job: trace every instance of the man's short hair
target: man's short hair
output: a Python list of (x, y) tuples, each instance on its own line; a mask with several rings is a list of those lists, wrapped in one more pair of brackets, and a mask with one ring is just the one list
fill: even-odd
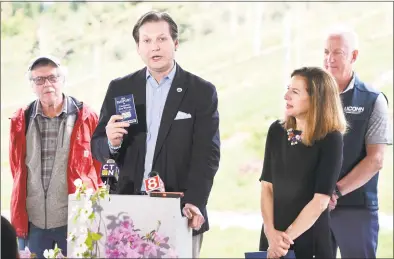
[(325, 34), (326, 39), (331, 36), (339, 36), (344, 39), (350, 51), (358, 50), (359, 48), (359, 43), (358, 36), (354, 29), (348, 25), (342, 24), (336, 24), (328, 28)]
[(168, 13), (164, 12), (152, 11), (150, 11), (140, 17), (134, 26), (133, 31), (133, 38), (138, 45), (139, 41), (139, 31), (140, 27), (146, 23), (151, 22), (156, 22), (163, 21), (167, 22), (170, 28), (170, 32), (171, 36), (174, 41), (178, 39), (178, 28), (176, 23), (175, 22)]

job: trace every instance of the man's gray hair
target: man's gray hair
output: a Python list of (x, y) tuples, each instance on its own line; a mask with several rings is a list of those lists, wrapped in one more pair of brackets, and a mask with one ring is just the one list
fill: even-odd
[(328, 28), (325, 34), (326, 39), (327, 39), (331, 36), (338, 36), (342, 38), (346, 43), (347, 47), (348, 47), (350, 52), (354, 51), (359, 49), (359, 43), (358, 36), (354, 29), (351, 27), (347, 25), (343, 24), (337, 24)]

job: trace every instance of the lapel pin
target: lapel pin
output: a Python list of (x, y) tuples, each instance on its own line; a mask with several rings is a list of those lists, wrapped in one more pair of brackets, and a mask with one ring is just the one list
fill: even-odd
[(182, 88), (177, 88), (177, 92), (182, 92)]

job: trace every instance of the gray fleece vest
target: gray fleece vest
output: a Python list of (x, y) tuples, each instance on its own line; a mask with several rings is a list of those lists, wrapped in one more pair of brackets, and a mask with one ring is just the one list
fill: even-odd
[(41, 161), (41, 138), (38, 123), (35, 118), (30, 120), (28, 130), (26, 136), (26, 163), (28, 172), (27, 185), (27, 199), (26, 206), (29, 222), (42, 229), (51, 229), (67, 225), (68, 217), (68, 194), (67, 173), (70, 139), (76, 119), (76, 114), (72, 114), (67, 116), (64, 122), (60, 126), (59, 130), (55, 160), (51, 177), (47, 192), (45, 192), (42, 184)]

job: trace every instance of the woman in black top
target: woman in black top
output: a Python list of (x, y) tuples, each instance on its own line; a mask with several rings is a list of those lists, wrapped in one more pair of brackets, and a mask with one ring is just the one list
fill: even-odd
[(264, 223), (260, 241), (260, 250), (268, 250), (268, 258), (278, 258), (287, 254), (289, 249), (293, 249), (297, 258), (333, 258), (329, 224), (328, 204), (340, 171), (342, 162), (343, 134), (346, 128), (346, 123), (336, 82), (329, 74), (320, 68), (306, 67), (294, 71), (291, 75), (291, 82), (285, 95), (286, 109), (284, 121), (276, 121), (270, 127), (267, 136), (263, 169), (260, 180), (262, 184), (261, 201), (261, 209)]

